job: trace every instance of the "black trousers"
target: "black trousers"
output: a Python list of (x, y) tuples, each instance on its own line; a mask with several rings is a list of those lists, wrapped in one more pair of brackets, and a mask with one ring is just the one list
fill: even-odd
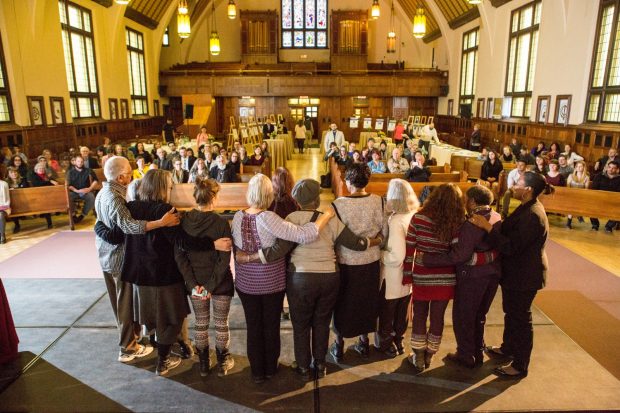
[[(605, 226), (606, 229), (611, 230), (615, 229), (617, 222), (618, 221), (608, 220)], [(589, 218), (593, 228), (594, 227), (599, 228), (600, 224), (600, 222), (598, 218)]]
[(276, 374), (280, 352), (280, 318), (283, 305), (284, 291), (271, 294), (257, 295), (250, 295), (237, 290), (243, 306), (247, 327), (247, 352), (252, 374), (258, 377)]
[(505, 314), (505, 324), (501, 349), (504, 354), (513, 355), (513, 366), (520, 371), (527, 371), (533, 346), (533, 329), (531, 307), (533, 300), (536, 296), (537, 290), (529, 291), (521, 291), (509, 290), (502, 288), (503, 310)]
[(334, 307), (336, 303), (340, 281), (339, 273), (299, 273), (289, 273), (287, 281), (287, 292), (294, 337), (294, 350), (297, 363), (300, 367), (309, 368), (313, 357), (316, 362), (324, 362), (328, 348), (330, 324)]
[(304, 146), (305, 139), (297, 139), (296, 137), (295, 141), (299, 152), (303, 154)]
[(489, 276), (478, 276), (474, 277), (467, 275), (460, 277), (457, 272), (457, 283), (455, 289), (455, 295), (452, 313), (454, 331), (457, 344), (457, 351), (462, 357), (471, 358), (481, 354), (484, 343), (484, 328), (486, 320), (486, 316), (497, 291), (498, 285), (498, 277), (493, 275)]
[(411, 293), (407, 296), (395, 299), (387, 299), (383, 298), (380, 309), (379, 316), (379, 323), (378, 330), (375, 336), (375, 343), (376, 347), (383, 351), (390, 349), (394, 345), (398, 347), (402, 347), (403, 338), (407, 328), (409, 320), (409, 306), (411, 299)]

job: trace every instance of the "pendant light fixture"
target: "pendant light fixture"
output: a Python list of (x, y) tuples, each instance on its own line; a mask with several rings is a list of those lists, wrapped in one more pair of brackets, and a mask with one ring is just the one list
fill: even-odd
[(177, 31), (180, 38), (184, 39), (189, 37), (191, 33), (190, 17), (188, 13), (188, 9), (187, 0), (179, 0), (177, 20)]
[(373, 0), (372, 6), (371, 9), (371, 17), (374, 19), (378, 19), (380, 16), (380, 9), (379, 0)]
[(215, 11), (214, 1), (212, 1), (212, 29), (209, 42), (209, 48), (211, 56), (218, 56), (220, 53), (220, 41), (216, 26)]
[(128, 4), (130, 0), (115, 0), (116, 3), (120, 5), (126, 5)]
[(415, 17), (414, 15), (413, 30), (413, 34), (415, 38), (423, 38), (426, 34), (426, 17), (424, 13), (424, 8), (418, 8)]
[(236, 18), (237, 12), (236, 5), (234, 0), (229, 0), (229, 2), (227, 8), (227, 14), (228, 18), (232, 20)]
[(468, 0), (468, 3), (471, 5), (477, 5), (482, 3), (482, 0)]
[(392, 1), (391, 5), (390, 26), (390, 31), (388, 32), (387, 39), (387, 53), (395, 53), (396, 51), (396, 34), (394, 30), (394, 4), (393, 0)]

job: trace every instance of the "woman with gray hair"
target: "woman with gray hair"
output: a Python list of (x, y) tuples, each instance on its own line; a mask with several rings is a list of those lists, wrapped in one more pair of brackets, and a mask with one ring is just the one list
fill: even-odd
[[(359, 237), (352, 232), (338, 219), (334, 218), (320, 231), (319, 238), (314, 242), (297, 246), (294, 242), (280, 240), (271, 248), (263, 249), (261, 253), (266, 261), (270, 262), (281, 258), (292, 250), (288, 269), (287, 286), (294, 337), (294, 349), (297, 366), (296, 370), (303, 380), (310, 380), (312, 367), (317, 377), (322, 377), (326, 374), (325, 360), (328, 348), (329, 330), (332, 314), (338, 295), (339, 275), (334, 247), (341, 245), (356, 251), (362, 251), (380, 244), (383, 240), (381, 236), (374, 238)], [(292, 191), (292, 196), (302, 209), (286, 216), (286, 220), (300, 226), (310, 222), (315, 222), (322, 213), (316, 209), (320, 206), (320, 183), (311, 179), (305, 179), (297, 182)], [(259, 252), (251, 255), (247, 260), (260, 261)]]
[(389, 237), (381, 256), (381, 275), (382, 283), (385, 283), (385, 294), (382, 298), (379, 314), (379, 325), (375, 340), (375, 345), (377, 349), (390, 357), (394, 357), (398, 354), (404, 354), (403, 337), (408, 325), (408, 307), (411, 300), (411, 286), (407, 284), (403, 285), (403, 264), (406, 253), (405, 242), (408, 227), (412, 217), (420, 205), (419, 201), (410, 184), (402, 179), (392, 179), (389, 184), (387, 194), (388, 225)]
[[(280, 353), (280, 317), (286, 285), (286, 277), (285, 258), (269, 263), (258, 263), (239, 260), (235, 261), (236, 288), (242, 303), (247, 325), (247, 352), (254, 382), (259, 383), (270, 378), (277, 372), (278, 360)], [(320, 229), (326, 225), (333, 215), (333, 211), (329, 210), (313, 223), (309, 222), (300, 226), (285, 221), (273, 212), (267, 210), (274, 198), (272, 181), (264, 174), (257, 174), (249, 182), (246, 197), (249, 208), (235, 213), (232, 224), (232, 235), (235, 249), (250, 253), (257, 253), (261, 248), (271, 247), (278, 238), (302, 244), (311, 243), (318, 238)]]

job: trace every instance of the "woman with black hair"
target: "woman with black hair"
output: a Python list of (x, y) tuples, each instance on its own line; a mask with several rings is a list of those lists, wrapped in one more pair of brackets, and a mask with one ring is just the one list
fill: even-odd
[(502, 258), (502, 275), (500, 281), (505, 319), (503, 342), (500, 347), (489, 346), (484, 349), (489, 356), (506, 359), (512, 358), (512, 363), (495, 369), (494, 373), (501, 377), (516, 379), (527, 377), (533, 343), (533, 332), (531, 306), (538, 290), (544, 287), (548, 264), (545, 247), (549, 229), (548, 220), (543, 205), (538, 199), (539, 194), (553, 194), (554, 188), (547, 183), (542, 175), (532, 172), (526, 172), (524, 178), (524, 188), (515, 188), (515, 197), (521, 200), (521, 205), (501, 224), (501, 230), (493, 226), (481, 215), (473, 215), (469, 221), (488, 232), (488, 243), (499, 250)]

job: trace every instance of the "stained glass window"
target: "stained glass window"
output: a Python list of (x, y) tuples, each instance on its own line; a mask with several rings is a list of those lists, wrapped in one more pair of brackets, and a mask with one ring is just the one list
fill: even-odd
[(0, 40), (0, 123), (7, 122), (11, 122), (12, 118), (12, 109), (11, 104), (10, 93), (7, 78), (1, 39)]
[(592, 62), (589, 98), (585, 113), (586, 121), (595, 122), (605, 122), (620, 123), (620, 0), (602, 0), (599, 12), (597, 31), (597, 38), (594, 45), (595, 51)]
[(92, 24), (90, 10), (65, 0), (59, 0), (59, 7), (67, 80), (69, 85), (71, 114), (73, 118), (100, 117), (99, 99)]
[(327, 30), (328, 4), (327, 0), (281, 0), (282, 36), (282, 48), (327, 48)]
[(529, 117), (531, 110), (531, 100), (536, 59), (541, 8), (541, 1), (537, 0), (517, 9), (512, 12), (508, 59), (508, 68), (506, 80), (506, 97), (511, 96), (510, 117)]

